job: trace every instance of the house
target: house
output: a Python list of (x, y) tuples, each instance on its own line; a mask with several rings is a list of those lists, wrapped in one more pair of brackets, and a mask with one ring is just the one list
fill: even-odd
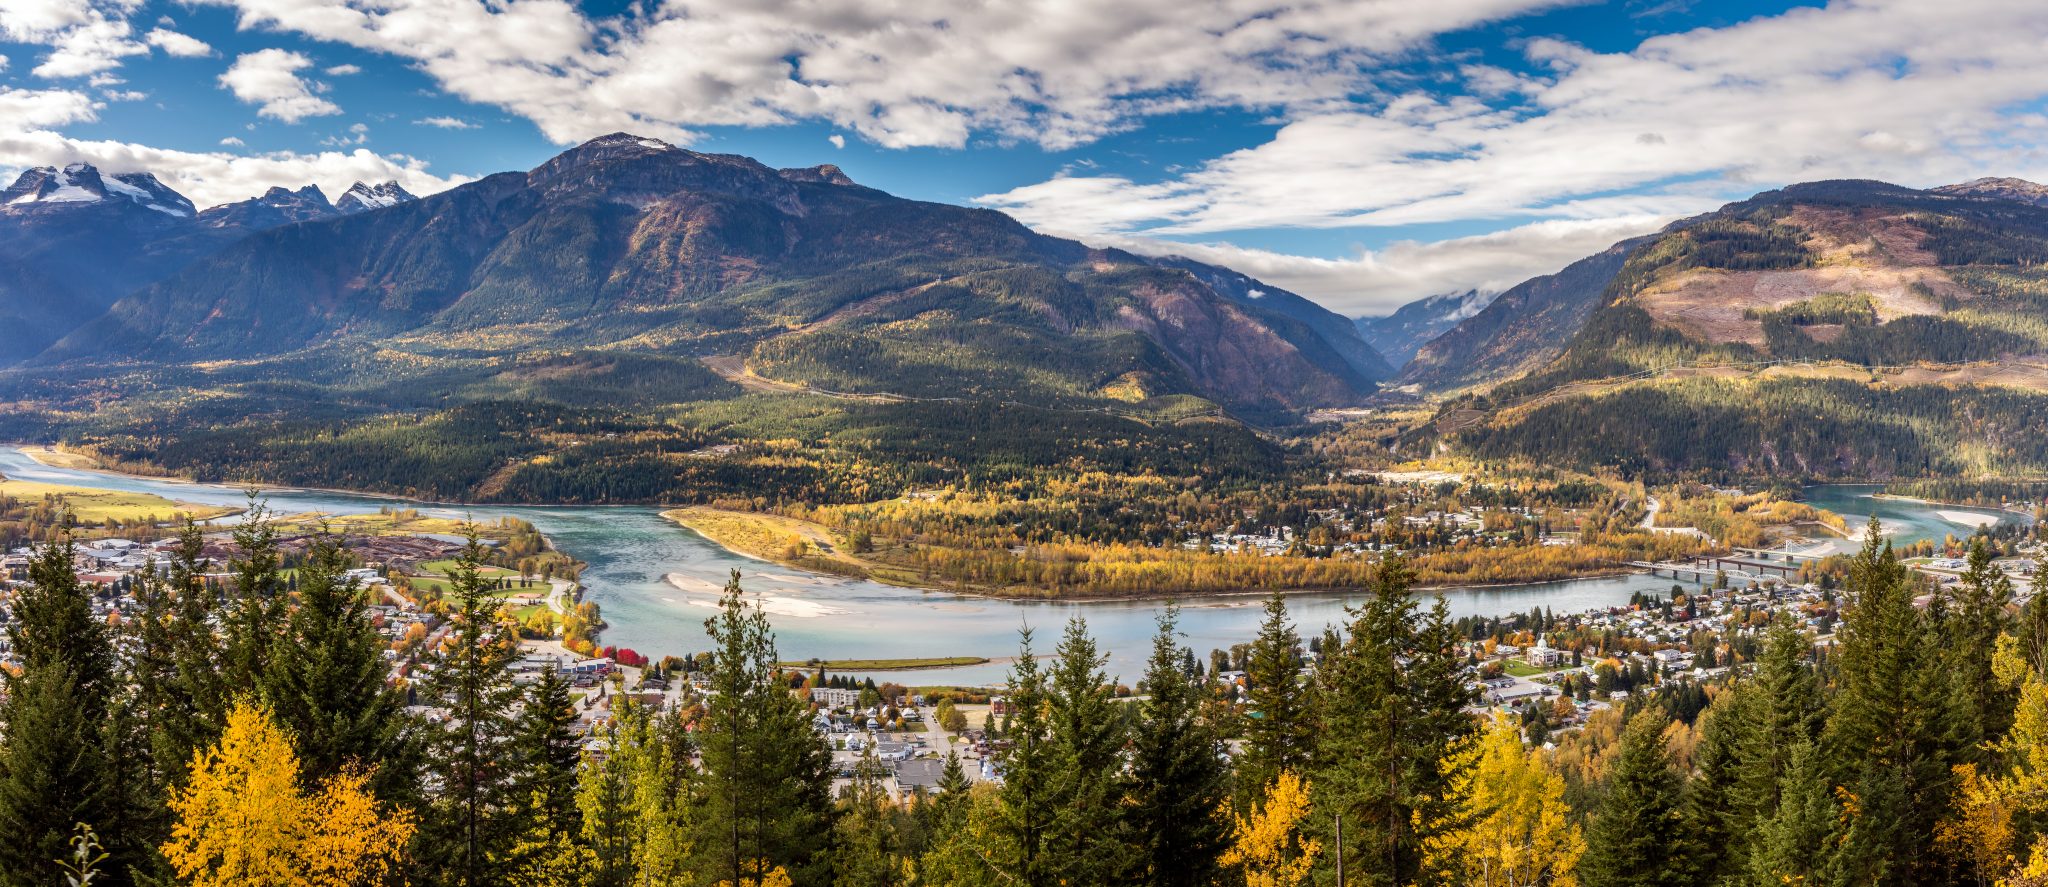
[(882, 761), (892, 762), (909, 761), (912, 755), (912, 748), (908, 742), (881, 741), (876, 744), (876, 758)]
[(841, 708), (850, 707), (857, 704), (859, 694), (856, 690), (825, 687), (812, 687), (810, 691), (810, 698), (812, 702), (833, 708)]
[(1560, 665), (1563, 660), (1563, 651), (1550, 648), (1545, 644), (1540, 643), (1526, 650), (1523, 657), (1524, 661), (1533, 666), (1541, 668), (1550, 668)]

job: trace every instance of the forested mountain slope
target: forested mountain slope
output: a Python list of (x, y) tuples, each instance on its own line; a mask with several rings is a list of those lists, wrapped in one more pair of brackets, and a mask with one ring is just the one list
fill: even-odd
[(2027, 430), (2044, 411), (2048, 318), (2048, 211), (2011, 184), (1920, 191), (1874, 182), (1833, 180), (1759, 194), (1634, 245), (1569, 343), (1540, 369), (1494, 387), (1485, 397), (1453, 403), (1456, 436), (1476, 453), (1612, 465), (1650, 472), (1707, 472), (1842, 477), (2038, 471), (2048, 467), (2048, 453)]
[(859, 186), (833, 167), (776, 171), (745, 157), (701, 154), (620, 133), (583, 144), (526, 173), (501, 173), (425, 199), (263, 232), (136, 293), (41, 356), (41, 364), (140, 359), (158, 363), (260, 358), (349, 343), (435, 354), (515, 353), (536, 348), (582, 347), (697, 357), (740, 355), (749, 371), (771, 379), (837, 391), (1048, 402), (1129, 401), (1186, 393), (1256, 411), (1348, 404), (1369, 391), (1387, 368), (1344, 320), (1295, 296), (1226, 270), (1185, 262), (1162, 263), (1036, 234), (997, 212), (905, 200)]

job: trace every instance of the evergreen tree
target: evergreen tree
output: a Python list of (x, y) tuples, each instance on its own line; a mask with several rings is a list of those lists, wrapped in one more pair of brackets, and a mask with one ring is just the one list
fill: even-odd
[(1680, 810), (1681, 781), (1670, 760), (1663, 741), (1664, 717), (1652, 708), (1630, 717), (1608, 775), (1606, 793), (1587, 830), (1587, 851), (1579, 863), (1580, 880), (1588, 887), (1658, 887), (1682, 882), (1689, 874), (1679, 849), (1684, 833)]
[(1760, 820), (1749, 846), (1748, 883), (1760, 887), (1817, 883), (1825, 878), (1840, 810), (1829, 791), (1824, 770), (1817, 758), (1816, 745), (1809, 740), (1795, 743), (1786, 753), (1787, 768), (1776, 806)]
[(1174, 638), (1178, 609), (1170, 605), (1162, 616), (1142, 689), (1146, 694), (1133, 740), (1131, 809), (1133, 832), (1139, 845), (1140, 866), (1134, 882), (1159, 887), (1189, 887), (1213, 883), (1220, 872), (1218, 860), (1229, 846), (1231, 823), (1224, 817), (1230, 776), (1220, 737), (1201, 715), (1201, 684), (1180, 665), (1185, 660)]
[(482, 574), (483, 548), (472, 531), (467, 545), (448, 572), (449, 633), (423, 692), (433, 705), (446, 711), (445, 721), (427, 737), (430, 765), (440, 784), (434, 815), (424, 817), (422, 858), (432, 864), (435, 882), (453, 887), (481, 887), (503, 883), (501, 865), (517, 837), (511, 816), (512, 713), (517, 693), (508, 669), (516, 653), (510, 630), (501, 620), (500, 601), (491, 594), (491, 584)]
[[(1383, 560), (1366, 603), (1352, 610), (1349, 635), (1324, 641), (1325, 661), (1318, 671), (1318, 702), (1322, 739), (1317, 748), (1314, 784), (1320, 814), (1312, 823), (1312, 833), (1334, 855), (1342, 855), (1347, 885), (1402, 885), (1435, 877), (1424, 871), (1424, 845), (1439, 833), (1458, 829), (1463, 800), (1457, 787), (1465, 783), (1453, 748), (1476, 730), (1463, 708), (1474, 700), (1455, 650), (1456, 635), (1441, 597), (1425, 616), (1409, 592), (1410, 577), (1399, 557)], [(1339, 846), (1337, 817), (1341, 817), (1342, 842)]]
[(604, 752), (583, 760), (578, 776), (578, 806), (581, 842), (590, 848), (593, 857), (588, 873), (590, 887), (626, 887), (636, 882), (638, 874), (637, 853), (640, 844), (632, 775), (635, 754), (630, 721), (616, 709), (613, 714), (593, 731)]
[(274, 518), (266, 504), (258, 500), (252, 490), (245, 515), (232, 534), (236, 552), (228, 566), (232, 577), (231, 594), (224, 620), (224, 657), (222, 676), (225, 686), (235, 688), (260, 687), (270, 664), (272, 653), (281, 636), (289, 601), (281, 580), (282, 560)]
[(1874, 518), (1864, 546), (1851, 565), (1847, 589), (1851, 600), (1840, 631), (1838, 690), (1823, 741), (1835, 785), (1854, 798), (1837, 861), (1837, 877), (1859, 884), (1907, 884), (1936, 879), (1940, 861), (1930, 852), (1935, 824), (1949, 805), (1953, 764), (1976, 736), (1959, 704), (1938, 618), (1921, 613), (1913, 604), (1919, 582), (1879, 535)]
[[(577, 771), (580, 755), (578, 738), (573, 729), (576, 719), (567, 682), (550, 663), (524, 691), (510, 742), (512, 756), (509, 791), (515, 821), (510, 827), (518, 831), (530, 857), (536, 854), (560, 855), (565, 847), (581, 839), (582, 823), (577, 801)], [(531, 858), (524, 863), (533, 867)]]
[(832, 819), (830, 756), (814, 730), (805, 707), (779, 678), (775, 640), (763, 612), (747, 603), (735, 570), (724, 592), (720, 614), (705, 622), (714, 645), (710, 670), (713, 693), (703, 720), (701, 809), (697, 813), (697, 853), (708, 880), (731, 882), (732, 887), (761, 884), (770, 873), (781, 868), (795, 884), (826, 883), (830, 877), (829, 847)]
[(1123, 882), (1133, 861), (1120, 805), (1127, 784), (1121, 754), (1126, 742), (1125, 721), (1111, 697), (1113, 688), (1103, 668), (1107, 659), (1088, 634), (1084, 619), (1070, 618), (1052, 670), (1048, 698), (1049, 733), (1045, 749), (1050, 768), (1048, 784), (1056, 819), (1046, 842), (1046, 853), (1055, 876), (1067, 884), (1103, 884)]
[(1288, 620), (1284, 596), (1276, 591), (1268, 599), (1259, 633), (1251, 647), (1246, 670), (1249, 714), (1245, 722), (1245, 741), (1237, 762), (1237, 788), (1241, 802), (1263, 798), (1267, 785), (1283, 770), (1305, 771), (1314, 739), (1310, 708), (1302, 678), (1304, 671), (1300, 637)]
[(371, 622), (365, 594), (355, 581), (347, 577), (348, 562), (336, 539), (324, 534), (314, 540), (298, 573), (298, 595), (263, 677), (262, 693), (279, 725), (293, 736), (309, 782), (321, 782), (351, 767), (371, 768), (372, 792), (387, 800), (410, 800), (416, 795), (417, 767), (403, 712), (403, 698), (385, 682), (390, 668), (383, 658), (384, 642)]
[(1982, 535), (1971, 538), (1967, 567), (1955, 589), (1952, 609), (1945, 624), (1946, 648), (1952, 663), (1949, 667), (1958, 699), (1958, 712), (1966, 717), (1961, 727), (1975, 735), (1960, 740), (1966, 749), (2001, 738), (2010, 729), (2016, 689), (1993, 674), (1993, 656), (1999, 637), (2013, 627), (2007, 609), (2014, 597), (2011, 582), (1993, 560), (1993, 554)]
[(1686, 787), (1682, 808), (1685, 830), (1687, 859), (1694, 884), (1709, 887), (1746, 868), (1748, 858), (1742, 847), (1753, 821), (1749, 810), (1741, 803), (1743, 754), (1755, 729), (1755, 709), (1760, 701), (1758, 691), (1746, 684), (1722, 694), (1698, 719), (1699, 739), (1694, 755), (1694, 772)]
[(1054, 887), (1060, 883), (1048, 858), (1046, 843), (1055, 826), (1056, 808), (1052, 782), (1054, 765), (1050, 752), (1046, 678), (1031, 647), (1032, 633), (1029, 628), (1020, 631), (1020, 649), (1006, 687), (1008, 712), (1002, 735), (1011, 744), (1001, 757), (1003, 779), (992, 830), (992, 846), (982, 848), (989, 865), (1004, 882), (1032, 887)]
[(5, 673), (6, 699), (0, 709), (6, 740), (0, 747), (0, 861), (0, 886), (31, 887), (60, 883), (57, 862), (66, 856), (70, 838), (82, 824), (107, 840), (112, 883), (125, 883), (128, 868), (142, 863), (147, 853), (130, 821), (125, 782), (138, 774), (121, 773), (114, 746), (121, 740), (118, 729), (110, 729), (117, 693), (114, 655), (106, 627), (92, 616), (88, 593), (74, 575), (74, 548), (67, 535), (42, 546), (30, 567), (28, 585), (14, 593), (8, 636), (22, 667), (19, 674)]
[(1794, 617), (1782, 612), (1771, 624), (1753, 676), (1744, 683), (1750, 728), (1742, 734), (1737, 756), (1737, 790), (1733, 802), (1751, 824), (1778, 809), (1780, 788), (1791, 767), (1790, 752), (1799, 745), (1818, 740), (1825, 722), (1826, 703), (1813, 668), (1807, 660), (1811, 642)]
[(888, 771), (874, 758), (873, 747), (869, 746), (856, 766), (854, 777), (841, 798), (841, 811), (836, 826), (836, 848), (832, 856), (833, 884), (837, 887), (895, 887), (905, 883), (905, 872), (899, 855), (900, 843), (893, 806), (881, 784)]

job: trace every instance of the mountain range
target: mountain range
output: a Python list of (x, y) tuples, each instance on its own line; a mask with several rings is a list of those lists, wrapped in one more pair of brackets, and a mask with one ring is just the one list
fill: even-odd
[(370, 208), (363, 198), (400, 201), (412, 199), (395, 182), (373, 187), (357, 184), (337, 207), (312, 185), (295, 192), (274, 188), (257, 198), (198, 211), (191, 202), (147, 172), (108, 174), (83, 163), (28, 169), (0, 194), (0, 266), (11, 270), (0, 278), (0, 325), (11, 332), (0, 340), (0, 365), (19, 362), (40, 353), (67, 334), (106, 312), (116, 300), (248, 235), (282, 225), (345, 215)]
[(833, 166), (777, 170), (745, 157), (696, 153), (637, 136), (616, 133), (578, 146), (529, 171), (497, 174), (417, 201), (394, 185), (356, 186), (333, 205), (311, 186), (199, 212), (146, 174), (107, 178), (86, 165), (25, 173), (0, 212), (0, 249), (51, 270), (68, 296), (50, 300), (56, 282), (33, 283), (0, 294), (0, 309), (24, 315), (57, 301), (71, 307), (39, 321), (0, 358), (37, 365), (180, 364), (388, 346), (433, 355), (585, 348), (704, 358), (767, 383), (915, 397), (1015, 398), (1040, 402), (1135, 402), (1186, 394), (1252, 412), (1355, 404), (1393, 371), (1349, 321), (1300, 296), (1222, 268), (1179, 259), (1149, 259), (1037, 234), (997, 212), (907, 200), (861, 186)]

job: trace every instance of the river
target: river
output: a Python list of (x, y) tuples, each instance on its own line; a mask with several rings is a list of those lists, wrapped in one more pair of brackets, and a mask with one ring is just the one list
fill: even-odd
[[(699, 651), (709, 646), (701, 628), (731, 570), (739, 569), (748, 591), (760, 593), (774, 623), (783, 658), (863, 659), (955, 656), (1006, 657), (1016, 654), (1019, 628), (1033, 628), (1037, 652), (1050, 652), (1069, 617), (1081, 616), (1109, 660), (1107, 672), (1130, 684), (1141, 676), (1164, 600), (1077, 603), (1012, 601), (908, 589), (873, 582), (810, 574), (738, 555), (662, 518), (653, 507), (455, 506), (417, 504), (387, 497), (275, 488), (262, 493), (276, 512), (356, 513), (399, 504), (436, 516), (488, 518), (509, 514), (529, 521), (564, 551), (585, 563), (586, 600), (598, 602), (607, 623), (602, 642), (654, 656)], [(1634, 591), (1669, 589), (1673, 579), (1636, 575), (1444, 591), (1453, 615), (1496, 615), (1547, 607), (1561, 614), (1625, 603)], [(44, 466), (16, 448), (0, 448), (0, 476), (90, 488), (146, 492), (192, 503), (238, 505), (245, 499), (243, 489)], [(1197, 597), (1183, 603), (1180, 641), (1200, 654), (1252, 640), (1262, 615), (1262, 596)], [(1871, 488), (1823, 487), (1809, 491), (1809, 499), (1822, 507), (1841, 506), (1853, 527), (1874, 509), (1907, 540), (1970, 532), (1968, 527), (1941, 519), (1932, 505), (1866, 498)], [(1302, 593), (1290, 597), (1290, 614), (1304, 637), (1343, 619), (1343, 609), (1362, 600), (1360, 593)], [(978, 666), (874, 674), (906, 685), (1000, 683), (1009, 667), (998, 662)]]

